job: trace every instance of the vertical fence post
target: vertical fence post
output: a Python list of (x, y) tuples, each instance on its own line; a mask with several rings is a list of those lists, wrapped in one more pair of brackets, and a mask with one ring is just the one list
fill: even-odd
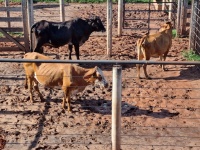
[(121, 36), (122, 34), (122, 28), (123, 18), (123, 14), (122, 16), (123, 12), (123, 0), (119, 0), (118, 3), (118, 35)]
[[(9, 5), (9, 1), (7, 0), (5, 0), (5, 7), (8, 7)], [(6, 13), (8, 18), (10, 17), (10, 13), (7, 9)], [(9, 19), (8, 21), (8, 26), (9, 30), (11, 26), (11, 23)]]
[(111, 56), (111, 52), (112, 54), (111, 50), (112, 52), (112, 0), (107, 0), (107, 54), (110, 58)]
[(65, 21), (65, 13), (64, 4), (64, 0), (60, 0), (60, 21), (63, 22)]
[(194, 45), (193, 41), (194, 43), (194, 27), (195, 19), (194, 21), (195, 16), (194, 18), (195, 14), (194, 12), (195, 12), (194, 8), (195, 9), (194, 3), (195, 4), (194, 0), (192, 0), (191, 3), (191, 16), (190, 23), (189, 38), (189, 50), (195, 48), (193, 47)]
[(180, 19), (180, 24), (181, 30), (180, 31), (180, 35), (184, 35), (186, 32), (186, 27), (187, 15), (188, 1), (189, 0), (181, 0), (181, 9), (180, 14), (181, 18)]
[(28, 28), (29, 26), (28, 30), (30, 31), (31, 26), (34, 24), (34, 18), (33, 5), (33, 1), (32, 0), (28, 0), (27, 2), (27, 6), (28, 20)]
[(162, 11), (165, 11), (166, 7), (166, 0), (162, 0)]
[(176, 31), (177, 29), (176, 37), (179, 37), (180, 33), (180, 20), (181, 6), (181, 0), (178, 0), (178, 4), (177, 13), (177, 22)]
[(29, 33), (28, 31), (29, 34), (30, 48), (33, 48), (33, 45), (35, 45), (35, 39), (34, 39), (32, 34), (30, 33), (31, 27), (34, 23), (34, 16), (33, 5), (33, 1), (32, 0), (28, 0), (27, 3), (27, 12), (28, 16), (26, 17), (28, 17), (27, 22), (27, 26)]
[(122, 74), (122, 70), (121, 66), (117, 65), (113, 67), (113, 75), (112, 92), (112, 150), (120, 150), (121, 140), (121, 93), (122, 91), (121, 86)]
[(173, 0), (168, 1), (170, 2), (169, 4), (169, 8), (168, 11), (169, 9), (168, 19), (171, 20), (172, 18), (172, 10)]
[(22, 0), (21, 5), (22, 9), (22, 13), (23, 25), (24, 39), (25, 51), (28, 52), (29, 50), (29, 33), (28, 30), (29, 32), (28, 27), (28, 21), (27, 17), (28, 19), (27, 12), (27, 1), (26, 0)]

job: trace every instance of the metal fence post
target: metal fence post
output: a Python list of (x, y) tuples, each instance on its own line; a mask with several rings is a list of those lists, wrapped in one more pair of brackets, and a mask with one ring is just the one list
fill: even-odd
[(112, 0), (107, 0), (107, 56), (110, 57), (111, 57), (112, 53)]
[(60, 21), (63, 22), (65, 21), (65, 8), (64, 4), (65, 6), (64, 0), (59, 0), (60, 6)]
[(194, 48), (194, 42), (193, 44), (194, 39), (193, 35), (194, 37), (194, 28), (195, 18), (194, 20), (195, 16), (194, 18), (195, 13), (193, 12), (195, 12), (194, 9), (195, 9), (194, 4), (195, 4), (194, 0), (192, 0), (191, 3), (191, 16), (190, 23), (189, 38), (189, 49), (188, 47), (189, 50)]
[(121, 72), (122, 70), (121, 66), (117, 65), (113, 67), (113, 75), (112, 92), (112, 150), (120, 150), (121, 140), (121, 91), (122, 93), (121, 84), (122, 76)]
[(28, 0), (27, 3), (27, 15), (28, 13), (27, 18), (27, 29), (28, 29), (27, 33), (29, 36), (29, 40), (30, 44), (29, 42), (30, 49), (28, 50), (29, 52), (31, 48), (32, 49), (35, 45), (35, 40), (34, 36), (30, 33), (31, 27), (34, 23), (34, 14), (33, 5), (33, 1), (32, 0)]
[(122, 35), (122, 31), (123, 19), (123, 0), (119, 0), (118, 3), (118, 35), (121, 36)]

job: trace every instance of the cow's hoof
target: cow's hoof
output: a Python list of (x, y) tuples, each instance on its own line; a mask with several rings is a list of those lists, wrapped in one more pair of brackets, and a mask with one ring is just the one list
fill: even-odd
[(149, 77), (146, 77), (146, 79), (151, 80), (153, 78)]

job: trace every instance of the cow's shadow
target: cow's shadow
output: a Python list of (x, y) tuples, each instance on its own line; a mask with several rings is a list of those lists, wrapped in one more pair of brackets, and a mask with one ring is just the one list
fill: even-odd
[[(200, 78), (200, 66), (196, 65), (194, 66), (187, 67), (187, 68), (180, 71), (180, 75), (179, 76), (171, 77), (163, 78), (166, 80), (186, 80), (184, 79), (189, 80), (199, 80)], [(169, 69), (168, 71), (170, 71)]]
[[(149, 116), (156, 118), (164, 118), (178, 116), (179, 114), (179, 112), (171, 112), (168, 110), (164, 109), (160, 109), (160, 111), (153, 111), (153, 108), (151, 107), (145, 109), (141, 108), (137, 107), (139, 106), (134, 106), (125, 102), (122, 102), (121, 105), (121, 109), (122, 117), (133, 116), (140, 116), (144, 115)], [(79, 99), (77, 100), (72, 102), (72, 104), (78, 105), (77, 104), (81, 105), (81, 108), (79, 108), (90, 112), (97, 113), (105, 115), (111, 115), (112, 107), (112, 103), (110, 100), (106, 100), (102, 99), (96, 100), (92, 99), (88, 100), (79, 100)]]

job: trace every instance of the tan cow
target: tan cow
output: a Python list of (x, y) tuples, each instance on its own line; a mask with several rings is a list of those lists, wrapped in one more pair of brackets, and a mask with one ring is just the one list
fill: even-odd
[[(69, 113), (71, 111), (70, 102), (70, 98), (71, 94), (75, 94), (76, 92), (80, 92), (84, 90), (87, 85), (93, 84), (98, 85), (102, 88), (107, 87), (108, 83), (105, 78), (101, 69), (97, 66), (93, 68), (87, 69), (81, 67), (73, 64), (50, 63), (30, 63), (28, 62), (23, 64), (25, 71), (26, 77), (25, 84), (25, 88), (27, 88), (27, 84), (28, 84), (28, 88), (30, 92), (30, 99), (32, 103), (33, 101), (33, 94), (32, 90), (34, 85), (34, 88), (38, 93), (41, 100), (45, 100), (44, 99), (38, 88), (38, 83), (47, 87), (49, 87), (60, 86), (64, 92), (64, 95), (62, 107), (65, 109), (66, 101), (68, 104), (68, 109)], [(35, 52), (31, 52), (33, 53), (27, 53), (24, 55), (24, 59), (47, 59), (45, 60), (51, 59), (51, 58)]]
[[(151, 57), (160, 57), (161, 62), (163, 60), (165, 61), (170, 48), (171, 48), (172, 42), (172, 26), (171, 22), (166, 22), (168, 23), (163, 24), (160, 29), (158, 33), (145, 35), (145, 36), (140, 39), (137, 40), (137, 46), (138, 60), (142, 60), (142, 59), (146, 60), (150, 60)], [(146, 78), (150, 78), (148, 75), (146, 70), (147, 64), (144, 64), (143, 67), (144, 73)], [(139, 79), (140, 77), (140, 65), (137, 65), (137, 75)], [(165, 70), (164, 67), (164, 65), (162, 65), (163, 70)]]

